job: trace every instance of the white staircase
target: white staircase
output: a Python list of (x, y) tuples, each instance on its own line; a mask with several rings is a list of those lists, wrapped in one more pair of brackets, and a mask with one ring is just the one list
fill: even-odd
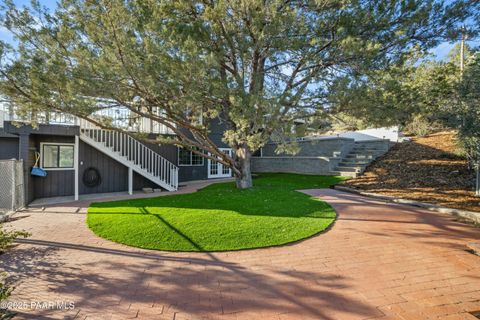
[(178, 189), (178, 167), (176, 166), (142, 143), (128, 135), (118, 131), (95, 128), (81, 128), (80, 139), (95, 148), (146, 178), (169, 191), (174, 191)]

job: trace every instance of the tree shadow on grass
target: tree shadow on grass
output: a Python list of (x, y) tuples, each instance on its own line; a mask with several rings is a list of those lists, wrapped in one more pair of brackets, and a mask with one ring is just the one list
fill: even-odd
[[(281, 176), (292, 179), (292, 175), (269, 175), (252, 189), (244, 190), (236, 189), (233, 184), (219, 184), (211, 186), (194, 193), (153, 198), (92, 204), (89, 210), (88, 224), (97, 235), (121, 243), (149, 249), (180, 251), (220, 251), (248, 249), (281, 245), (310, 237), (326, 229), (335, 219), (336, 213), (328, 204), (314, 197), (295, 191), (299, 187), (307, 185), (320, 185), (305, 178), (299, 183), (293, 183), (287, 179), (284, 186)], [(117, 228), (114, 224), (121, 217), (122, 222)], [(322, 177), (314, 177), (310, 179), (322, 181)], [(329, 181), (336, 181), (335, 177), (329, 177)], [(296, 174), (293, 179), (301, 179)], [(148, 238), (142, 235), (148, 233)], [(172, 244), (165, 243), (172, 240)]]
[(291, 190), (278, 192), (273, 195), (267, 192), (256, 194), (258, 198), (252, 200), (248, 194), (231, 196), (227, 194), (213, 194), (206, 192), (198, 191), (198, 193), (167, 196), (163, 197), (128, 201), (115, 202), (95, 203), (90, 206), (89, 214), (147, 214), (144, 209), (149, 208), (150, 213), (155, 214), (164, 212), (171, 209), (192, 209), (191, 213), (195, 213), (196, 210), (231, 211), (242, 215), (261, 216), (284, 217), (298, 217), (321, 218), (330, 217), (334, 216), (330, 206), (321, 200)]
[(171, 230), (172, 230), (183, 239), (184, 239), (189, 243), (198, 251), (205, 251), (203, 247), (199, 244), (189, 237), (179, 229), (175, 227), (159, 215), (154, 215), (159, 221), (166, 226)]
[[(267, 248), (297, 244), (328, 231), (333, 227), (336, 215), (334, 211), (332, 217), (312, 217), (318, 224), (312, 227), (312, 220), (305, 220), (287, 230), (280, 235), (275, 231), (277, 221), (267, 221), (256, 229), (259, 221), (248, 222), (237, 220), (235, 216), (224, 216), (217, 213), (212, 213), (215, 217), (209, 216), (209, 212), (204, 212), (203, 216), (195, 221), (185, 220), (176, 220), (171, 215), (164, 217), (160, 214), (149, 212), (149, 208), (138, 208), (139, 213), (117, 214), (128, 217), (129, 222), (126, 226), (117, 228), (110, 225), (110, 217), (113, 224), (117, 215), (106, 212), (100, 212), (99, 215), (111, 215), (108, 220), (97, 220), (89, 224), (92, 231), (99, 236), (108, 240), (133, 247), (151, 250), (160, 250), (174, 252), (220, 252), (249, 250)], [(222, 226), (215, 228), (210, 225), (223, 222), (228, 220), (228, 227)], [(138, 216), (145, 216), (145, 220), (141, 219), (142, 226), (137, 226)], [(252, 237), (251, 233), (256, 233), (256, 237)], [(308, 226), (308, 231), (302, 230)], [(205, 238), (205, 234), (211, 235)], [(147, 234), (147, 240), (143, 240)], [(281, 226), (286, 227), (284, 222)]]
[(321, 211), (325, 211), (331, 217), (332, 212), (329, 205), (320, 200), (295, 191), (306, 187), (317, 188), (324, 188), (343, 179), (339, 177), (306, 176), (290, 174), (263, 174), (254, 179), (255, 183), (253, 188), (245, 190), (237, 189), (233, 183), (224, 183), (211, 185), (194, 193), (164, 196), (160, 197), (107, 202), (97, 202), (90, 205), (89, 212), (93, 214), (106, 213), (144, 213), (142, 208), (148, 208), (151, 213), (159, 213), (158, 208), (200, 209), (209, 210), (221, 210), (232, 211), (244, 215), (276, 216), (283, 217), (323, 217)]

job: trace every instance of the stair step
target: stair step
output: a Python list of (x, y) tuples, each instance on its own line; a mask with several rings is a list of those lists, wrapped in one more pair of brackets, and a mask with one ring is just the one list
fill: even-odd
[(388, 147), (380, 146), (362, 145), (360, 142), (353, 147), (349, 153), (340, 160), (333, 173), (337, 175), (343, 176), (356, 177), (362, 174), (370, 163), (387, 152), (389, 148)]
[(383, 153), (387, 151), (384, 149), (379, 149), (363, 148), (354, 148), (350, 151), (353, 152), (366, 152), (379, 153)]
[(386, 150), (376, 150), (368, 149), (356, 150), (352, 149), (350, 152), (351, 153), (367, 153), (382, 154), (386, 153)]
[(354, 172), (359, 172), (364, 168), (360, 167), (343, 166), (337, 166), (336, 169), (336, 171)]
[(344, 162), (342, 161), (336, 166), (341, 167), (347, 167), (364, 168), (366, 167), (370, 164), (368, 163), (356, 163)]
[(372, 160), (376, 158), (374, 155), (355, 154), (349, 154), (345, 157), (348, 159), (370, 159)]
[(354, 172), (337, 171), (333, 171), (332, 174), (338, 176), (350, 177), (354, 178), (358, 176), (358, 173)]
[(361, 165), (365, 164), (369, 164), (372, 160), (373, 159), (365, 159), (359, 158), (361, 159), (355, 158), (345, 158), (340, 161), (340, 163), (344, 163), (357, 164)]

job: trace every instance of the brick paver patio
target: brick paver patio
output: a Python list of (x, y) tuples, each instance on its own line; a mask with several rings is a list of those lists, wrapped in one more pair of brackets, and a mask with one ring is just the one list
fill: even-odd
[(76, 307), (70, 311), (46, 310), (21, 310), (18, 318), (47, 319), (218, 319), (439, 319), (477, 319), (468, 312), (480, 311), (480, 258), (464, 250), (466, 243), (480, 239), (480, 229), (456, 222), (449, 217), (406, 206), (387, 204), (355, 195), (326, 189), (304, 191), (329, 202), (339, 213), (338, 220), (329, 231), (301, 242), (281, 247), (221, 253), (173, 253), (149, 251), (127, 247), (98, 238), (85, 226), (85, 209), (64, 205), (20, 214), (11, 225), (31, 231), (33, 236), (23, 242), (13, 251), (0, 257), (0, 267), (20, 280), (11, 301), (73, 301)]

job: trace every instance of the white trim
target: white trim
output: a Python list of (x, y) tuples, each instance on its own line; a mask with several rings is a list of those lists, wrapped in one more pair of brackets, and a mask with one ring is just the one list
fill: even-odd
[[(232, 176), (232, 172), (231, 168), (228, 168), (228, 174), (223, 174), (224, 165), (218, 162), (217, 163), (217, 174), (213, 175), (211, 174), (210, 169), (212, 161), (211, 159), (207, 159), (207, 176), (209, 179), (214, 178), (227, 178)], [(227, 151), (230, 156), (232, 153), (232, 149), (230, 148), (219, 148), (220, 151)]]
[[(180, 147), (177, 147), (177, 166), (185, 167), (198, 166), (204, 166), (205, 162), (203, 157), (201, 157), (202, 161), (202, 163), (200, 164), (180, 164)], [(192, 163), (193, 158), (193, 153), (194, 152), (190, 151), (190, 163)]]
[(75, 154), (74, 157), (74, 166), (72, 167), (62, 167), (44, 168), (43, 163), (43, 146), (45, 145), (64, 146), (73, 146), (74, 148), (74, 154), (75, 152), (75, 143), (67, 143), (45, 142), (41, 142), (40, 145), (40, 167), (45, 170), (48, 171), (68, 171), (75, 170)]
[(129, 195), (132, 195), (133, 193), (133, 169), (130, 167), (128, 167), (128, 191)]
[(79, 200), (79, 136), (75, 135), (74, 155), (74, 168), (75, 172), (74, 183), (74, 197), (75, 201)]

